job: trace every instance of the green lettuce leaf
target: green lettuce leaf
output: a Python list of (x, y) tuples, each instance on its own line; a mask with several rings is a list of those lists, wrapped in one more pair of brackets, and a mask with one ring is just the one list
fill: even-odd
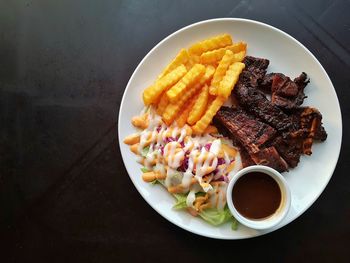
[(232, 220), (233, 219), (231, 226), (231, 229), (235, 231), (238, 229), (238, 222), (233, 216)]
[(141, 170), (143, 173), (151, 172), (150, 171), (148, 168), (144, 167), (142, 167)]
[(220, 210), (213, 208), (206, 209), (199, 213), (200, 216), (207, 222), (215, 226), (217, 226), (227, 222), (233, 218), (233, 217), (229, 210), (227, 206), (223, 209), (225, 210), (218, 211)]
[(150, 183), (150, 184), (155, 185), (160, 183), (157, 179), (151, 182)]
[(141, 152), (142, 157), (146, 157), (147, 153), (148, 154), (150, 148), (151, 147), (147, 146), (143, 148)]
[(174, 209), (178, 209), (177, 210), (186, 208), (187, 206), (186, 202), (187, 196), (183, 194), (174, 194), (174, 198), (175, 197), (177, 201), (175, 205), (173, 207)]
[[(199, 215), (202, 219), (211, 224), (215, 226), (217, 226), (223, 224), (232, 220), (231, 229), (235, 231), (236, 230), (237, 230), (238, 225), (238, 221), (234, 218), (229, 210), (228, 206), (226, 205), (224, 209), (225, 210), (219, 210), (215, 208), (212, 208), (206, 209), (200, 212)], [(174, 204), (173, 208), (178, 210), (182, 209), (187, 208), (186, 200), (188, 195), (184, 194), (174, 194), (174, 196), (177, 200), (175, 206)], [(195, 195), (200, 194), (199, 192)]]

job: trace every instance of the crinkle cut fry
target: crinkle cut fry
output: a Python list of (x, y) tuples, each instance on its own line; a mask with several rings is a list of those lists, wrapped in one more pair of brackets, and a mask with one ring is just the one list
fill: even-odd
[(188, 124), (192, 125), (196, 123), (201, 117), (205, 111), (205, 109), (206, 109), (209, 97), (209, 87), (206, 85), (205, 85), (200, 92), (198, 97), (193, 106), (190, 112), (187, 120)]
[(217, 112), (224, 103), (225, 101), (225, 99), (221, 97), (216, 97), (209, 106), (205, 113), (197, 123), (193, 126), (192, 127), (193, 132), (197, 134), (202, 134), (209, 125)]
[(165, 67), (163, 71), (158, 77), (158, 79), (162, 78), (164, 76), (174, 69), (182, 64), (186, 65), (189, 61), (190, 58), (188, 53), (186, 49), (181, 49), (180, 51), (172, 61)]
[(197, 97), (195, 94), (188, 102), (185, 106), (181, 113), (180, 114), (175, 120), (178, 126), (178, 127), (182, 128), (186, 123), (189, 115), (192, 109), (194, 104), (195, 104)]
[(232, 63), (234, 59), (234, 55), (232, 51), (228, 50), (227, 50), (224, 55), (215, 71), (213, 78), (211, 82), (211, 86), (209, 90), (210, 94), (213, 95), (217, 95), (218, 91), (218, 87), (227, 70)]
[(168, 125), (170, 125), (174, 120), (179, 111), (180, 111), (186, 102), (207, 82), (210, 81), (214, 73), (215, 69), (213, 66), (207, 66), (206, 69), (205, 73), (202, 77), (200, 81), (184, 93), (182, 95), (176, 103), (169, 103), (166, 107), (162, 115), (162, 118), (164, 122)]
[(190, 88), (203, 76), (205, 72), (205, 68), (203, 65), (199, 64), (195, 64), (175, 85), (168, 90), (166, 94), (167, 94), (169, 101), (173, 103), (177, 101), (183, 93), (184, 92)]
[(175, 84), (185, 75), (187, 71), (185, 66), (184, 65), (180, 65), (180, 66), (176, 68), (170, 72), (160, 79), (158, 79), (155, 83), (144, 90), (143, 95), (143, 100), (146, 106), (156, 102), (159, 98), (162, 92), (169, 87)]
[(219, 62), (225, 54), (226, 50), (229, 50), (236, 54), (238, 54), (242, 52), (245, 54), (246, 50), (246, 43), (242, 42), (241, 42), (228, 46), (226, 46), (226, 47), (214, 50), (205, 52), (206, 53), (201, 54), (200, 58), (200, 62), (204, 64), (214, 64)]
[(245, 64), (240, 62), (238, 62), (231, 64), (231, 65), (220, 83), (218, 91), (218, 95), (223, 97), (227, 99), (231, 93), (233, 89), (239, 78), (239, 76), (244, 68), (245, 68)]
[(189, 53), (191, 54), (200, 55), (205, 52), (224, 47), (230, 45), (232, 45), (232, 39), (230, 35), (228, 34), (222, 34), (199, 42), (192, 45), (189, 49)]

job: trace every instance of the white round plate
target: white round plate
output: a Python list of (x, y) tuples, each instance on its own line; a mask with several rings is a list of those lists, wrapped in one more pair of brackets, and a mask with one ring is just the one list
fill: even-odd
[[(169, 221), (186, 230), (207, 237), (222, 239), (238, 239), (254, 237), (273, 231), (282, 227), (298, 217), (313, 204), (325, 188), (331, 177), (336, 165), (340, 151), (342, 134), (342, 125), (340, 107), (335, 90), (327, 74), (321, 65), (308, 49), (292, 37), (280, 30), (266, 24), (250, 20), (240, 19), (224, 18), (199, 22), (181, 29), (167, 37), (154, 47), (144, 58), (137, 67), (130, 79), (124, 93), (119, 112), (118, 129), (119, 142), (123, 160), (130, 177), (136, 188), (150, 206)], [(163, 188), (159, 185), (146, 184), (141, 177), (140, 165), (136, 161), (136, 157), (123, 142), (124, 137), (136, 131), (130, 123), (132, 117), (140, 113), (143, 107), (142, 94), (143, 89), (150, 85), (160, 72), (171, 60), (181, 48), (185, 48), (198, 41), (222, 33), (228, 33), (232, 35), (235, 42), (244, 40), (248, 45), (248, 55), (266, 58), (270, 60), (269, 72), (281, 72), (293, 78), (297, 76), (303, 71), (307, 73), (311, 81), (305, 90), (307, 97), (304, 104), (314, 106), (319, 109), (323, 116), (323, 122), (328, 135), (327, 141), (320, 143), (314, 143), (312, 156), (302, 156), (299, 166), (284, 175), (290, 187), (292, 196), (291, 208), (286, 218), (278, 225), (272, 229), (261, 231), (250, 229), (240, 225), (237, 231), (231, 230), (229, 223), (218, 227), (212, 226), (199, 218), (193, 217), (184, 211), (173, 210), (174, 198)], [(125, 189), (125, 193), (128, 193), (129, 189)]]

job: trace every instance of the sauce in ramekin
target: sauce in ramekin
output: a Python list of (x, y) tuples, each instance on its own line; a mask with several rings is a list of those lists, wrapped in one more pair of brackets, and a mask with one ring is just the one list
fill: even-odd
[(281, 190), (278, 184), (272, 177), (267, 174), (260, 172), (251, 172), (244, 175), (238, 179), (233, 188), (232, 193), (232, 197), (233, 203), (237, 211), (243, 216), (247, 218), (256, 220), (259, 219), (263, 219), (273, 215), (280, 206), (282, 198)]

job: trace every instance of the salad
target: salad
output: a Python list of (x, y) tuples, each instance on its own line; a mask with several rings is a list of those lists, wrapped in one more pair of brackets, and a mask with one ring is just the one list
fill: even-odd
[(190, 126), (186, 124), (180, 127), (175, 123), (169, 126), (164, 123), (161, 118), (151, 106), (143, 110), (140, 116), (134, 117), (132, 123), (141, 130), (125, 138), (124, 142), (130, 145), (130, 150), (137, 155), (137, 160), (142, 166), (142, 177), (144, 181), (153, 184), (159, 184), (166, 188), (168, 192), (174, 196), (175, 200), (174, 209), (186, 209), (191, 215), (200, 217), (212, 225), (219, 225), (232, 220), (232, 228), (235, 229), (237, 225), (226, 204), (226, 191), (228, 183), (232, 176), (241, 169), (242, 165), (239, 153), (230, 140), (219, 134), (214, 126), (209, 126), (205, 133), (198, 135), (194, 135)]

